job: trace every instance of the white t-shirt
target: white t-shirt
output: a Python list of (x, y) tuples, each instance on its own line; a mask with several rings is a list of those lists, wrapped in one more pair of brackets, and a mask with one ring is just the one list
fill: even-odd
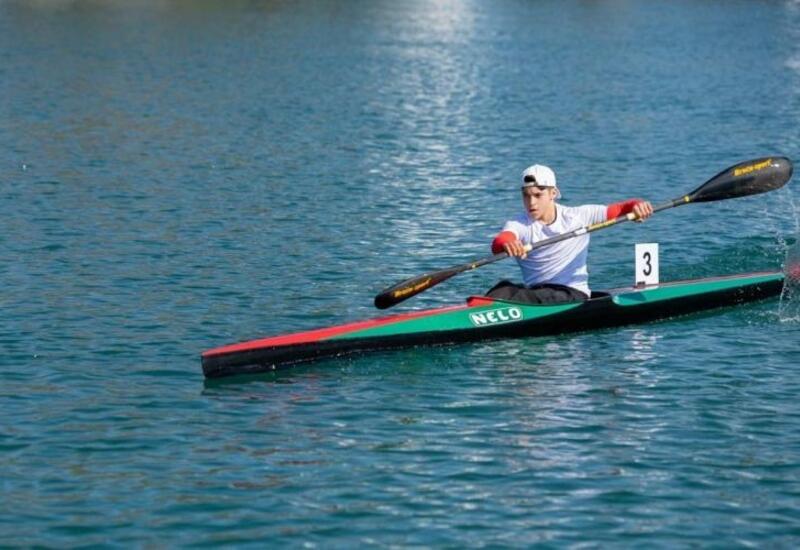
[[(521, 269), (524, 283), (528, 286), (543, 283), (553, 283), (569, 286), (589, 295), (587, 257), (590, 238), (589, 234), (584, 234), (537, 249), (529, 253), (524, 260), (516, 259)], [(556, 217), (553, 223), (546, 225), (540, 222), (531, 220), (528, 214), (524, 212), (504, 224), (503, 231), (512, 231), (524, 245), (533, 244), (542, 240), (606, 220), (607, 207), (603, 205), (587, 205), (575, 207), (568, 207), (555, 203)]]

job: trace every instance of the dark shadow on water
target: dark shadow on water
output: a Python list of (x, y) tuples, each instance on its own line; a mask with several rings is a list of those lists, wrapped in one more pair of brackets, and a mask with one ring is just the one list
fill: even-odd
[(203, 395), (213, 395), (218, 392), (253, 384), (291, 385), (321, 379), (346, 379), (349, 375), (358, 377), (383, 375), (388, 373), (416, 375), (423, 374), (432, 367), (445, 368), (461, 363), (453, 358), (456, 353), (460, 359), (465, 351), (487, 344), (479, 342), (449, 345), (440, 345), (371, 352), (320, 359), (288, 366), (272, 371), (231, 376), (219, 378), (204, 379)]

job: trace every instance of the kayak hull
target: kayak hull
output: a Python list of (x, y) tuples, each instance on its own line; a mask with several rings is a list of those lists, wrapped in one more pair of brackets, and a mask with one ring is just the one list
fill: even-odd
[(552, 335), (641, 323), (778, 296), (783, 288), (784, 276), (782, 272), (758, 272), (738, 275), (670, 282), (657, 285), (614, 289), (596, 294), (585, 302), (551, 305), (522, 304), (483, 297), (470, 297), (465, 305), (415, 312), (234, 344), (206, 351), (201, 355), (204, 375), (210, 378), (270, 371), (296, 364), (330, 357), (420, 346), (444, 345), (497, 339)]

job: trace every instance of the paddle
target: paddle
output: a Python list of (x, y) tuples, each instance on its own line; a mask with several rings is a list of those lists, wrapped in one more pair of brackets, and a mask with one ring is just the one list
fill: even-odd
[[(654, 213), (674, 207), (695, 202), (709, 202), (758, 194), (781, 188), (791, 177), (793, 168), (790, 159), (783, 157), (764, 157), (737, 164), (721, 172), (690, 193), (655, 207)], [(493, 263), (508, 257), (507, 253), (503, 252), (467, 263), (428, 273), (402, 281), (384, 290), (375, 297), (374, 303), (377, 308), (386, 309), (422, 292), (460, 273)], [(630, 213), (610, 220), (587, 226), (528, 245), (525, 250), (529, 251), (628, 221), (636, 219), (635, 214)]]

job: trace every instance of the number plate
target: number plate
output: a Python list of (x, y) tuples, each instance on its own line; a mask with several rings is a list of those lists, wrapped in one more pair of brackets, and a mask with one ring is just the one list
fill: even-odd
[(635, 246), (635, 282), (637, 286), (646, 285), (657, 285), (659, 282), (659, 270), (658, 243), (637, 243)]

